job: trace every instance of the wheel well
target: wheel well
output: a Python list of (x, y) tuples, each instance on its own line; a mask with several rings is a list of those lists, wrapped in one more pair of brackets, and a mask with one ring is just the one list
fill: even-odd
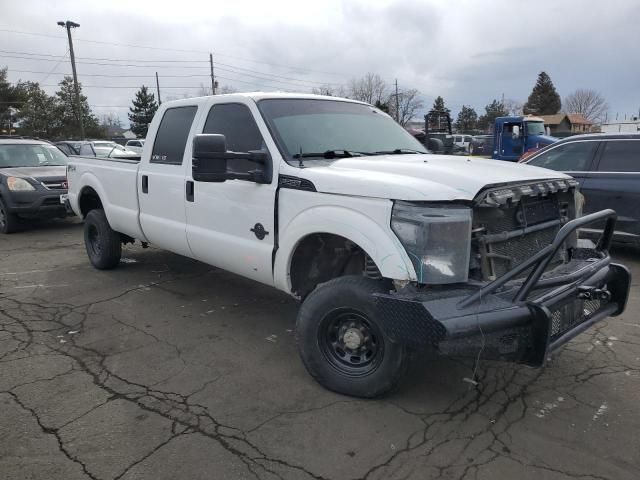
[(290, 268), (291, 289), (294, 295), (304, 298), (320, 284), (341, 276), (359, 274), (376, 279), (382, 278), (378, 268), (366, 252), (356, 244), (348, 239), (334, 234), (324, 233), (315, 233), (305, 237), (298, 243), (292, 257)]
[(84, 187), (81, 192), (79, 199), (79, 206), (83, 219), (92, 209), (99, 209), (103, 208), (102, 203), (98, 194), (93, 188), (89, 187)]

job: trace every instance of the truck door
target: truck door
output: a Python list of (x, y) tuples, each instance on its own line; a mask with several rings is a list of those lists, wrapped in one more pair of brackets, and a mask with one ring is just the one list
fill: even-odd
[(145, 236), (155, 245), (185, 256), (192, 256), (186, 237), (185, 191), (184, 186), (186, 169), (190, 164), (192, 145), (188, 141), (197, 109), (195, 104), (170, 108), (165, 111), (154, 138), (154, 143), (149, 161), (141, 162), (138, 174), (138, 185), (140, 212), (140, 223)]
[[(187, 224), (187, 238), (194, 257), (204, 262), (273, 286), (272, 261), (275, 234), (275, 198), (277, 183), (277, 165), (273, 165), (272, 184), (260, 184), (244, 180), (229, 180), (219, 183), (193, 181), (192, 172), (188, 172), (186, 189), (189, 193), (186, 204)], [(231, 103), (218, 103), (213, 105), (209, 111), (201, 133), (225, 135), (228, 151), (247, 152), (253, 150), (268, 150), (265, 140), (270, 138), (266, 126), (262, 121), (256, 106), (252, 101), (235, 101)], [(243, 173), (255, 169), (255, 163), (247, 161), (235, 161), (227, 167)]]
[(514, 126), (518, 126), (520, 130), (520, 134), (523, 135), (522, 126), (522, 122), (507, 122), (502, 125), (502, 129), (500, 137), (500, 146), (499, 144), (500, 159), (505, 160), (516, 160), (522, 155), (522, 136), (515, 138), (513, 136)]

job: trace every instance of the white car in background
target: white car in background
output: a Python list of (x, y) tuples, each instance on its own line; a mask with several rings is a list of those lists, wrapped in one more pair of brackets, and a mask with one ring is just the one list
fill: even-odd
[(132, 140), (128, 140), (125, 145), (126, 150), (127, 149), (138, 153), (141, 154), (144, 146), (145, 139), (134, 139)]
[(457, 134), (453, 136), (454, 144), (454, 151), (461, 151), (468, 152), (470, 144), (472, 140), (472, 135), (463, 135)]
[(117, 158), (128, 157), (135, 157), (140, 155), (140, 152), (137, 152), (123, 146), (115, 142), (109, 141), (91, 141), (93, 146), (97, 157), (107, 157), (111, 158), (113, 157)]

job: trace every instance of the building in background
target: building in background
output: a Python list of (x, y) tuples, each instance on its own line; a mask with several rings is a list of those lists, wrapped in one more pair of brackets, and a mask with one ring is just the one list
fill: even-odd
[(594, 127), (593, 123), (580, 114), (571, 114), (560, 113), (553, 115), (538, 115), (538, 117), (543, 118), (545, 126), (550, 127), (550, 134), (553, 136), (565, 136), (573, 134), (588, 133), (592, 132)]
[(628, 120), (614, 121), (602, 124), (601, 127), (601, 131), (604, 133), (636, 133), (640, 132), (640, 119), (637, 117), (633, 117)]

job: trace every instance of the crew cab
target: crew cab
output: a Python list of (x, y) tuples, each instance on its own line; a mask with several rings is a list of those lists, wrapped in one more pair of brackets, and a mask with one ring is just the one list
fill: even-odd
[[(326, 388), (349, 395), (373, 397), (394, 389), (406, 368), (408, 348), (433, 348), (450, 355), (477, 355), (541, 366), (549, 353), (600, 320), (620, 314), (625, 308), (631, 276), (625, 267), (611, 262), (608, 252), (616, 212), (605, 210), (580, 218), (581, 197), (571, 176), (532, 166), (483, 159), (426, 154), (425, 148), (386, 114), (366, 103), (316, 95), (255, 93), (211, 96), (163, 103), (151, 123), (141, 161), (74, 157), (68, 167), (70, 206), (85, 220), (84, 238), (90, 262), (99, 270), (117, 267), (123, 243), (141, 241), (204, 262), (282, 290), (302, 301), (295, 326), (299, 353), (309, 373)], [(602, 219), (608, 223), (598, 245), (582, 245), (575, 230)]]

